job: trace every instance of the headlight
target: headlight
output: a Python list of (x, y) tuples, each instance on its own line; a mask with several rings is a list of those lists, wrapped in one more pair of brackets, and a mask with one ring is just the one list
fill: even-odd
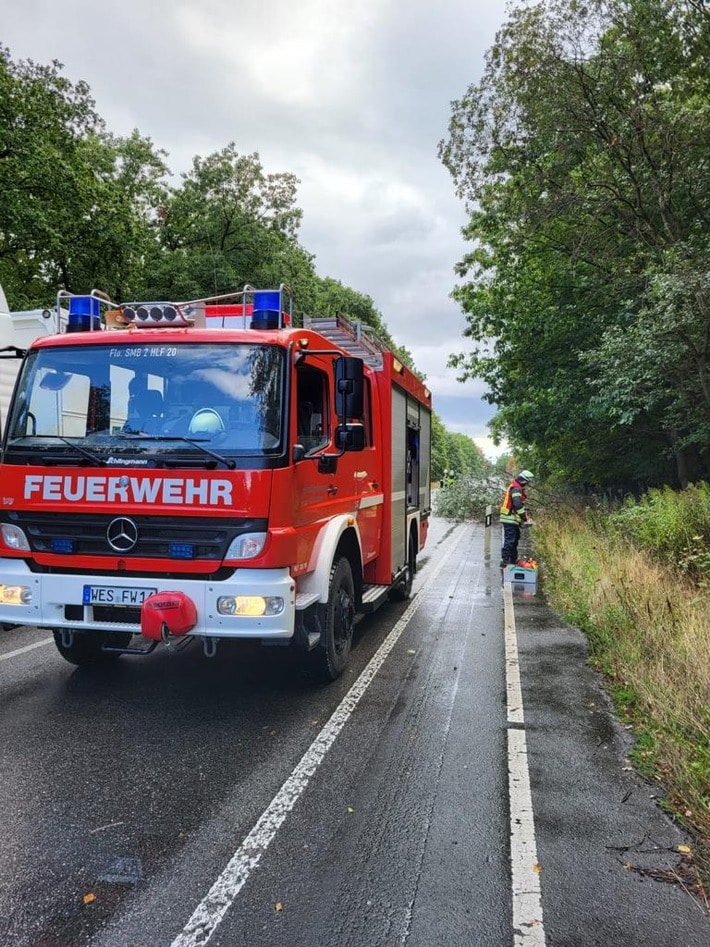
[(11, 605), (27, 605), (31, 604), (32, 598), (32, 592), (31, 588), (23, 586), (10, 586), (0, 585), (0, 604)]
[(239, 536), (233, 540), (228, 549), (225, 556), (225, 560), (244, 559), (254, 559), (260, 555), (264, 547), (268, 533), (246, 533)]
[(30, 551), (30, 546), (27, 538), (23, 530), (16, 525), (4, 523), (0, 528), (3, 541), (8, 548), (20, 551)]
[(217, 610), (219, 614), (224, 615), (253, 617), (272, 616), (281, 614), (284, 609), (284, 600), (280, 597), (271, 596), (267, 597), (259, 596), (224, 596), (217, 599)]

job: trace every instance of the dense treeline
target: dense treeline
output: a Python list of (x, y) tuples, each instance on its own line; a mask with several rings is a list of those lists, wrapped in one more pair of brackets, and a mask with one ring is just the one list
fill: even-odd
[[(87, 84), (66, 79), (58, 62), (43, 66), (30, 61), (13, 61), (8, 50), (0, 47), (0, 282), (13, 310), (48, 306), (61, 288), (78, 293), (99, 287), (117, 302), (133, 299), (186, 299), (232, 292), (247, 284), (272, 287), (284, 282), (293, 290), (297, 321), (306, 313), (325, 315), (341, 312), (370, 326), (413, 369), (411, 353), (395, 344), (372, 298), (330, 278), (317, 276), (313, 256), (298, 241), (302, 212), (296, 203), (299, 180), (291, 172), (266, 173), (257, 153), (242, 155), (231, 142), (215, 154), (194, 157), (191, 169), (175, 184), (164, 151), (137, 131), (125, 139), (112, 135), (99, 115)], [(469, 437), (448, 432), (435, 415), (433, 441), (433, 477), (438, 480), (447, 468), (466, 473), (483, 470), (487, 461)]]
[(474, 247), (458, 268), (464, 281), (454, 292), (466, 314), (471, 350), (451, 358), (463, 377), (484, 377), (498, 410), (493, 426), (539, 474), (579, 486), (639, 490), (651, 485), (681, 485), (710, 477), (710, 282), (710, 10), (700, 0), (543, 0), (514, 7), (487, 55), (484, 77), (453, 104), (448, 137), (439, 152), (470, 212), (467, 235)]

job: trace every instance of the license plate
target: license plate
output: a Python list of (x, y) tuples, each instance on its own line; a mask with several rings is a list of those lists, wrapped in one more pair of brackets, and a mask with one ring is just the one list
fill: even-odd
[(104, 586), (84, 585), (83, 590), (83, 605), (105, 605), (131, 607), (140, 605), (148, 596), (157, 592), (157, 588), (139, 588), (115, 586)]

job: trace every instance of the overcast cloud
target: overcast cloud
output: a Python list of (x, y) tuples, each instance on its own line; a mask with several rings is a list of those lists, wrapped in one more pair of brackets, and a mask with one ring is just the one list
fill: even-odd
[(294, 172), (301, 181), (297, 201), (304, 213), (299, 241), (315, 256), (317, 271), (372, 297), (397, 343), (406, 346), (429, 381), (436, 409), (448, 430), (469, 434), (490, 456), (494, 454), (485, 424), (492, 414), (478, 382), (459, 383), (446, 364), (448, 354), (465, 349), (463, 314), (448, 297), (456, 281), (453, 268), (466, 250), (460, 233), (465, 217), (450, 177), (437, 158), (437, 143), (446, 134), (451, 102), (482, 74), (483, 58), (505, 16), (505, 0), (302, 0), (109, 0), (0, 0), (0, 39), (15, 60), (29, 58), (44, 64), (59, 59), (69, 80), (86, 80), (110, 131), (123, 136), (136, 128), (168, 153), (168, 164), (175, 173), (189, 170), (194, 154), (207, 155), (234, 141), (240, 153), (258, 152), (267, 172)]

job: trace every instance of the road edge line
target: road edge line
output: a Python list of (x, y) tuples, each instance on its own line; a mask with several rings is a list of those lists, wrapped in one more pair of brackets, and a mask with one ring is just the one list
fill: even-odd
[(512, 896), (514, 947), (545, 947), (546, 941), (543, 920), (540, 879), (541, 868), (538, 862), (530, 781), (515, 618), (511, 583), (504, 582), (503, 587), (508, 737), (508, 784), (510, 815), (511, 887)]

